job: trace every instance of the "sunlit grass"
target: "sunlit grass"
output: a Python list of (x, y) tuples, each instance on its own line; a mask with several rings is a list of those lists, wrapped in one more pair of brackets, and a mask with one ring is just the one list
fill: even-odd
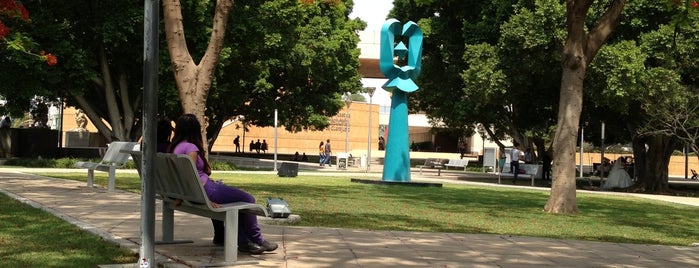
[(0, 236), (0, 267), (96, 267), (101, 264), (136, 263), (137, 255), (114, 244), (104, 241), (99, 237), (88, 233), (71, 224), (49, 214), (41, 210), (19, 202), (0, 193)]
[[(548, 191), (493, 187), (446, 184), (442, 187), (430, 187), (390, 186), (349, 182), (351, 177), (303, 176), (289, 178), (267, 173), (230, 174), (214, 174), (215, 179), (221, 179), (227, 184), (241, 188), (255, 195), (259, 204), (264, 204), (267, 197), (282, 197), (291, 205), (292, 213), (302, 216), (299, 225), (364, 229), (496, 234), (506, 234), (528, 236), (616, 242), (642, 243), (686, 246), (699, 241), (698, 215), (699, 208), (639, 198), (578, 193), (578, 206), (582, 213), (571, 215), (557, 215), (544, 212), (543, 208), (548, 198)], [(116, 184), (118, 188), (134, 192), (141, 191), (138, 174), (119, 174)], [(52, 173), (39, 175), (85, 181), (85, 173)], [(96, 183), (106, 185), (106, 174), (96, 174)]]

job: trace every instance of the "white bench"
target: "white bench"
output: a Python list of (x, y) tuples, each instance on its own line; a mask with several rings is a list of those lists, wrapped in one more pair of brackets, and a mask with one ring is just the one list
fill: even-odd
[[(189, 243), (193, 241), (174, 241), (174, 211), (176, 210), (200, 216), (223, 221), (225, 225), (224, 262), (207, 264), (207, 266), (226, 266), (238, 264), (254, 264), (258, 261), (238, 261), (237, 257), (238, 245), (238, 221), (239, 213), (246, 213), (269, 217), (269, 213), (264, 206), (252, 203), (240, 202), (222, 204), (217, 208), (212, 206), (200, 181), (195, 165), (189, 156), (164, 153), (157, 153), (153, 162), (155, 171), (154, 180), (156, 197), (162, 200), (162, 241), (158, 244)], [(138, 168), (139, 176), (141, 173), (141, 152), (133, 151), (131, 154)]]
[(469, 160), (467, 159), (449, 159), (447, 164), (443, 165), (448, 169), (449, 167), (453, 167), (462, 168), (465, 170), (468, 165)]
[(115, 189), (115, 170), (124, 166), (129, 157), (129, 153), (123, 153), (122, 150), (132, 150), (138, 144), (135, 142), (111, 142), (109, 145), (107, 150), (104, 155), (102, 160), (98, 163), (80, 161), (74, 164), (74, 168), (84, 168), (88, 169), (87, 183), (87, 187), (93, 187), (94, 175), (95, 170), (101, 171), (109, 173), (108, 186), (108, 191), (112, 193)]
[(441, 170), (444, 166), (441, 159), (426, 159), (424, 164), (422, 165), (418, 165), (415, 167), (419, 168), (420, 175), (422, 175), (423, 168), (437, 169), (439, 177), (441, 174)]

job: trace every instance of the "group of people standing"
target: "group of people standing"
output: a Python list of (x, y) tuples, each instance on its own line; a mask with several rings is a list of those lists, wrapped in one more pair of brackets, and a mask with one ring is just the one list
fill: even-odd
[[(268, 145), (266, 141), (267, 140), (262, 140), (262, 143), (259, 138), (256, 143), (252, 139), (249, 145), (249, 150), (251, 153), (254, 149), (259, 154), (261, 150), (265, 154), (268, 149)], [(240, 148), (240, 137), (239, 135), (234, 138), (233, 143), (235, 147), (235, 152), (238, 153), (242, 152)]]
[(332, 152), (331, 148), (330, 139), (327, 139), (325, 143), (321, 140), (319, 147), (319, 163), (321, 167), (326, 165), (326, 163), (329, 167), (333, 166), (330, 164), (332, 163), (331, 158)]
[[(525, 164), (534, 164), (534, 156), (532, 152), (531, 148), (527, 148), (525, 152), (521, 151), (518, 143), (514, 143), (514, 147), (510, 150), (510, 170), (513, 174), (513, 184), (515, 184), (518, 178), (520, 171), (520, 162), (523, 160)], [(551, 180), (551, 158), (548, 153), (544, 153), (542, 157), (542, 169), (543, 167), (542, 176), (543, 180)], [(502, 173), (507, 157), (504, 148), (501, 148), (498, 162), (499, 172)]]

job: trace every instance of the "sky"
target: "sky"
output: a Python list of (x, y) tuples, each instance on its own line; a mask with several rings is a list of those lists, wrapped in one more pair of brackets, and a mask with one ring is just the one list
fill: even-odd
[(354, 18), (359, 17), (364, 21), (368, 23), (367, 30), (380, 30), (381, 26), (385, 20), (390, 10), (393, 6), (393, 0), (354, 0), (354, 6), (353, 11), (350, 15), (350, 18)]
[[(393, 6), (393, 0), (354, 0), (354, 7), (352, 13), (350, 14), (350, 18), (354, 18), (358, 17), (367, 23), (367, 28), (364, 30), (371, 31), (379, 31), (385, 20), (390, 10)], [(389, 106), (391, 101), (389, 93), (380, 88), (385, 83), (386, 79), (362, 79), (363, 87), (376, 87), (376, 91), (372, 99), (372, 103), (379, 104), (385, 106)], [(365, 94), (368, 102), (369, 97)]]

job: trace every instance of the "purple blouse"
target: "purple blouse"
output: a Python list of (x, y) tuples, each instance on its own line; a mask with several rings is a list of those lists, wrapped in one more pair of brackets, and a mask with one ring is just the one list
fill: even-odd
[[(173, 150), (173, 154), (188, 154), (191, 152), (199, 152), (199, 149), (192, 143), (185, 141), (178, 143)], [(204, 172), (204, 163), (201, 157), (197, 154), (196, 168), (198, 172), (199, 178), (202, 185), (206, 183), (209, 179), (209, 175)]]

